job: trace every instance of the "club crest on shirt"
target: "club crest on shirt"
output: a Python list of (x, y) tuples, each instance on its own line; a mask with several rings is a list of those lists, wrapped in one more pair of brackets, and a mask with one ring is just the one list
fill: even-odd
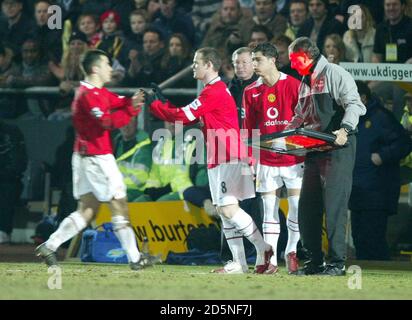
[(372, 122), (369, 120), (368, 119), (365, 123), (365, 128), (368, 129), (372, 127)]
[(268, 100), (270, 103), (274, 103), (276, 100), (276, 96), (273, 94), (269, 94), (268, 96)]

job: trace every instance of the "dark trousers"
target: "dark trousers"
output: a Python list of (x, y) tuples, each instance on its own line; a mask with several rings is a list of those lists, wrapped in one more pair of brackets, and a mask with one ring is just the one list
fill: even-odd
[(345, 240), (347, 220), (348, 204), (352, 183), (352, 174), (354, 166), (356, 147), (356, 138), (353, 136), (349, 136), (349, 146), (347, 147), (328, 152), (320, 153), (311, 153), (306, 156), (302, 188), (300, 198), (298, 215), (302, 244), (308, 255), (309, 261), (317, 265), (322, 264), (324, 262), (321, 243), (323, 215), (325, 212), (329, 248), (328, 257), (329, 263), (339, 266), (344, 266), (346, 259), (346, 245)]
[(21, 187), (20, 182), (11, 182), (9, 183), (5, 182), (1, 182), (0, 185), (0, 230), (8, 234), (12, 233), (14, 216), (15, 212), (15, 208), (18, 204), (21, 191)]
[(390, 258), (386, 237), (388, 214), (387, 212), (380, 210), (365, 210), (363, 211), (351, 211), (351, 217), (352, 235), (356, 251), (356, 258), (360, 260), (389, 260)]

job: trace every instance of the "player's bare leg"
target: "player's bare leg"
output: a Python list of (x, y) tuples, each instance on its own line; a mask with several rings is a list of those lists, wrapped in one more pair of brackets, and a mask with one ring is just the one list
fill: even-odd
[(100, 203), (91, 192), (82, 196), (81, 196), (78, 203), (78, 207), (76, 211), (72, 213), (62, 221), (59, 227), (49, 238), (46, 242), (36, 248), (35, 252), (37, 256), (44, 258), (47, 265), (56, 265), (57, 261), (55, 253), (62, 244), (72, 238), (83, 230), (95, 217), (99, 209)]
[(300, 189), (288, 189), (287, 193), (288, 195), (288, 207), (289, 207), (287, 220), (288, 236), (288, 240), (287, 245), (285, 251), (285, 259), (288, 272), (292, 274), (297, 272), (299, 266), (298, 261), (296, 254), (297, 250), (297, 244), (300, 238), (299, 226), (298, 221), (298, 206), (300, 194)]
[(271, 192), (262, 193), (263, 211), (263, 223), (262, 227), (263, 235), (265, 242), (271, 246), (274, 253), (270, 259), (270, 263), (267, 270), (264, 272), (267, 274), (272, 274), (278, 272), (277, 252), (277, 248), (280, 231), (279, 207), (280, 201), (280, 188)]
[(240, 208), (238, 204), (233, 204), (231, 205), (223, 206), (219, 207), (219, 211), (221, 215), (225, 218), (234, 226), (235, 226), (236, 230), (254, 244), (257, 254), (255, 270), (256, 273), (263, 273), (268, 267), (270, 258), (273, 252), (270, 246), (264, 240), (259, 230), (250, 215)]
[(140, 270), (148, 264), (141, 260), (141, 255), (137, 247), (137, 244), (134, 232), (130, 224), (129, 211), (128, 207), (127, 198), (123, 198), (121, 199), (114, 199), (109, 203), (112, 214), (112, 220), (114, 231), (121, 244), (123, 248), (126, 252), (130, 266), (133, 270)]

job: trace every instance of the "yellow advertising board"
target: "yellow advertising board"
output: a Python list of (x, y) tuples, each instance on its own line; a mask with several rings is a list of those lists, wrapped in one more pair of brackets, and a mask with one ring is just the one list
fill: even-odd
[[(187, 252), (186, 239), (188, 234), (191, 229), (202, 225), (207, 226), (215, 223), (203, 210), (185, 201), (169, 201), (167, 202), (151, 202), (129, 203), (130, 216), (131, 224), (135, 233), (140, 249), (144, 237), (147, 237), (148, 241), (150, 254), (154, 255), (161, 254), (164, 261), (169, 251), (178, 252)], [(97, 225), (111, 221), (111, 214), (108, 205), (102, 205), (96, 220)]]

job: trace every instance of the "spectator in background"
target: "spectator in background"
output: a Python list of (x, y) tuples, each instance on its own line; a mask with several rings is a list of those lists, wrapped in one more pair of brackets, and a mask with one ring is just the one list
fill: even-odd
[(253, 26), (252, 18), (244, 15), (242, 11), (238, 0), (223, 0), (221, 8), (215, 15), (212, 20), (211, 26), (206, 34), (201, 47), (212, 47), (216, 48), (223, 59), (223, 68), (227, 65), (231, 65), (231, 54), (236, 49), (247, 44), (250, 37), (250, 31)]
[(99, 19), (96, 15), (92, 14), (85, 13), (80, 15), (77, 21), (77, 29), (85, 34), (87, 38), (88, 46), (91, 48), (95, 48), (98, 43), (100, 42), (102, 35), (103, 34), (99, 32), (100, 28), (100, 24)]
[(384, 6), (383, 4), (384, 0), (342, 0), (340, 1), (341, 11), (343, 13), (347, 13), (350, 6), (355, 5), (362, 5), (368, 8), (372, 16), (374, 21), (378, 24), (384, 20)]
[[(192, 50), (190, 45), (186, 37), (182, 34), (177, 33), (171, 36), (165, 54), (162, 59), (161, 64), (162, 73), (166, 79), (171, 77), (186, 67), (192, 64)], [(182, 88), (192, 88), (196, 87), (196, 83), (191, 74), (188, 75), (171, 86), (173, 87)]]
[(211, 23), (212, 17), (216, 12), (218, 12), (221, 6), (222, 2), (221, 0), (194, 0), (193, 3), (192, 11), (191, 15), (193, 24), (195, 28), (195, 34), (196, 38), (195, 41), (195, 45), (196, 45), (201, 43), (206, 33), (209, 28)]
[[(66, 21), (66, 20), (70, 21), (71, 26), (74, 26), (79, 16), (84, 8), (85, 4), (89, 4), (90, 0), (85, 1), (81, 0), (54, 0), (54, 4), (58, 5), (62, 10), (62, 21)], [(87, 11), (90, 12), (96, 12), (94, 11)], [(102, 2), (105, 0), (99, 0)]]
[(56, 62), (61, 60), (62, 56), (62, 45), (61, 38), (62, 34), (61, 30), (57, 29), (50, 29), (48, 25), (48, 20), (50, 16), (47, 9), (51, 6), (51, 2), (48, 0), (37, 0), (34, 5), (34, 14), (36, 26), (32, 31), (32, 36), (37, 39), (40, 44), (41, 51), (48, 54), (44, 57), (46, 61), (50, 60)]
[(2, 12), (5, 19), (2, 21), (0, 21), (0, 42), (6, 43), (11, 46), (12, 50), (16, 53), (20, 54), (21, 47), (24, 41), (33, 29), (35, 29), (35, 24), (34, 20), (22, 14), (24, 1), (22, 0), (3, 0), (1, 4)]
[(372, 62), (372, 56), (374, 44), (375, 35), (376, 31), (375, 26), (374, 28), (375, 23), (371, 14), (368, 8), (364, 5), (360, 5), (362, 12), (362, 25), (361, 29), (351, 29), (346, 31), (343, 37), (343, 41), (345, 45), (346, 54), (346, 58), (351, 62)]
[[(3, 46), (0, 41), (0, 89), (8, 86), (7, 80), (11, 74), (17, 74), (17, 65), (13, 61), (14, 52), (7, 46)], [(0, 98), (0, 119), (8, 119), (15, 118), (23, 113), (25, 105), (21, 98), (12, 96), (2, 95)]]
[(132, 50), (129, 55), (130, 63), (125, 80), (125, 85), (130, 86), (149, 87), (150, 83), (154, 82), (157, 83), (161, 83), (165, 78), (159, 67), (163, 58), (164, 52), (164, 39), (162, 34), (159, 30), (150, 27), (144, 32), (143, 41), (143, 52), (139, 54), (136, 50)]
[(194, 45), (195, 41), (195, 29), (192, 21), (190, 17), (184, 11), (180, 10), (176, 7), (176, 0), (160, 0), (160, 9), (158, 13), (154, 16), (153, 26), (159, 29), (163, 34), (168, 41), (172, 33), (179, 33), (184, 34), (191, 44)]
[(266, 27), (262, 25), (255, 25), (251, 30), (251, 35), (250, 37), (248, 46), (250, 47), (254, 47), (261, 43), (268, 42), (272, 40), (273, 36), (272, 32)]
[(151, 22), (153, 21), (154, 17), (156, 14), (160, 9), (160, 5), (159, 0), (148, 0), (147, 7), (147, 9), (148, 21)]
[[(386, 20), (378, 25), (376, 29), (375, 40), (373, 51), (372, 62), (378, 63), (382, 62), (389, 63), (406, 63), (412, 56), (412, 18), (405, 16), (405, 12), (406, 0), (384, 0), (384, 9)], [(373, 92), (380, 96), (384, 101), (392, 104), (392, 110), (398, 120), (401, 118), (403, 110), (403, 96), (406, 92), (396, 85), (391, 82), (380, 82), (372, 82), (369, 85)]]
[(299, 80), (303, 79), (302, 78), (295, 69), (292, 69), (289, 57), (288, 47), (292, 43), (291, 39), (284, 35), (281, 35), (272, 41), (275, 46), (276, 46), (278, 54), (278, 57), (276, 61), (278, 70)]
[(23, 135), (21, 132), (15, 125), (7, 124), (2, 120), (0, 118), (0, 244), (4, 244), (10, 242), (10, 237), (13, 227), (13, 221), (16, 205), (19, 201), (23, 186), (21, 179), (27, 165), (27, 157)]
[(325, 39), (323, 50), (323, 54), (328, 60), (328, 62), (338, 64), (346, 60), (345, 57), (345, 46), (341, 37), (337, 34), (329, 34)]
[[(22, 62), (18, 64), (15, 72), (9, 75), (6, 82), (9, 87), (24, 88), (35, 86), (50, 86), (55, 85), (55, 79), (49, 70), (47, 63), (42, 61), (42, 52), (39, 43), (34, 39), (30, 38), (25, 40), (21, 48)], [(29, 114), (39, 118), (43, 118), (51, 112), (48, 101), (43, 99), (27, 99), (27, 105), (29, 109)]]
[(289, 6), (289, 20), (286, 31), (285, 30), (285, 35), (289, 37), (292, 41), (296, 39), (298, 31), (305, 22), (308, 17), (308, 5), (306, 0), (291, 0)]
[(131, 12), (129, 17), (130, 27), (130, 32), (126, 34), (126, 37), (118, 58), (120, 63), (126, 68), (128, 68), (130, 63), (129, 58), (130, 54), (134, 55), (136, 51), (137, 53), (142, 52), (143, 48), (143, 38), (144, 32), (148, 24), (147, 15), (146, 10), (136, 10)]
[(372, 61), (376, 63), (382, 62), (389, 63), (404, 63), (412, 57), (412, 18), (405, 16), (406, 0), (384, 0), (384, 11), (386, 20), (377, 26), (375, 37)]
[(309, 0), (309, 12), (310, 16), (308, 20), (302, 25), (298, 32), (297, 37), (308, 37), (317, 44), (317, 48), (323, 48), (326, 36), (335, 33), (343, 36), (345, 30), (345, 26), (340, 22), (333, 17), (329, 15), (328, 8), (328, 0)]
[(69, 96), (74, 93), (74, 89), (79, 86), (79, 81), (83, 79), (84, 77), (83, 73), (80, 66), (80, 61), (82, 54), (86, 51), (88, 47), (87, 38), (85, 34), (79, 31), (72, 33), (69, 43), (69, 50), (62, 60), (60, 64), (56, 64), (53, 62), (49, 62), (49, 69), (53, 74), (60, 82), (59, 87), (61, 96), (65, 97)]
[(390, 255), (386, 239), (387, 220), (389, 216), (397, 213), (400, 190), (400, 160), (406, 156), (412, 149), (412, 143), (408, 135), (400, 124), (394, 117), (392, 113), (385, 109), (377, 98), (372, 96), (369, 88), (365, 83), (357, 82), (358, 90), (362, 100), (367, 108), (367, 114), (361, 118), (358, 126), (356, 159), (353, 174), (353, 183), (349, 206), (351, 214), (352, 235), (356, 251), (356, 259), (361, 260), (390, 260)]
[(130, 201), (134, 201), (142, 195), (149, 176), (152, 165), (152, 150), (150, 137), (146, 132), (137, 128), (137, 118), (133, 117), (129, 123), (120, 129), (120, 133), (114, 138), (114, 153), (117, 164), (124, 178), (127, 189), (127, 197)]
[(116, 11), (110, 10), (104, 12), (100, 17), (100, 22), (102, 26), (102, 35), (100, 41), (96, 44), (96, 48), (103, 51), (107, 52), (110, 57), (116, 59), (118, 56), (123, 45), (123, 33), (120, 29), (120, 15)]
[(274, 37), (276, 37), (282, 34), (286, 31), (287, 25), (287, 19), (281, 14), (277, 13), (276, 4), (277, 0), (255, 0), (255, 15), (253, 19), (256, 25), (262, 25), (266, 27), (273, 33)]

